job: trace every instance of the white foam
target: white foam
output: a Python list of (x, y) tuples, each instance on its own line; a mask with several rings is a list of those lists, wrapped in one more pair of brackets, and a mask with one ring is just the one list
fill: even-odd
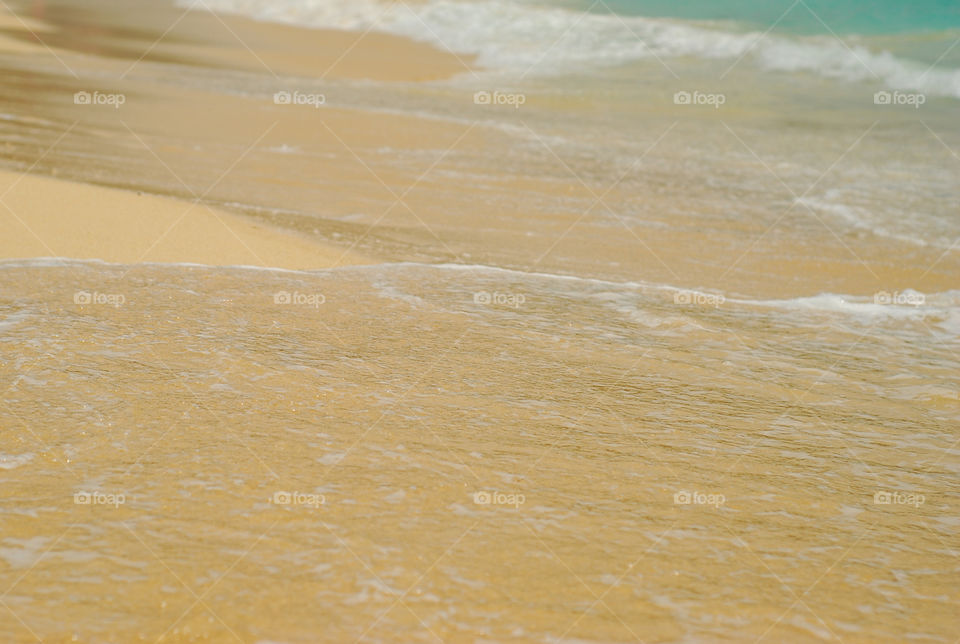
[(939, 320), (938, 324), (949, 330), (960, 316), (960, 291), (951, 291), (929, 294), (924, 294), (908, 289), (896, 294), (903, 301), (917, 301), (923, 304), (893, 303), (884, 303), (875, 296), (870, 297), (825, 293), (814, 296), (775, 300), (743, 300), (733, 299), (728, 301), (740, 304), (784, 309), (801, 312), (828, 313), (837, 313), (855, 317), (873, 319), (922, 320), (929, 317)]
[(374, 282), (373, 285), (380, 297), (395, 300), (402, 301), (414, 306), (419, 306), (424, 304), (422, 298), (409, 294), (403, 292), (394, 287)]
[[(743, 57), (769, 70), (814, 72), (826, 77), (847, 80), (877, 80), (891, 88), (960, 98), (960, 70), (936, 68), (826, 36), (791, 37), (755, 32), (733, 32), (675, 20), (587, 13), (565, 9), (529, 5), (507, 0), (474, 1), (434, 0), (418, 3), (382, 3), (372, 0), (207, 0), (199, 6), (226, 13), (240, 14), (260, 20), (323, 28), (394, 33), (430, 43), (455, 52), (476, 55), (481, 66), (519, 74), (532, 73), (544, 74), (563, 73), (573, 69), (617, 64), (656, 57), (666, 59), (685, 56), (735, 61)], [(196, 0), (177, 0), (183, 6), (192, 6)]]
[(292, 146), (287, 144), (283, 144), (279, 146), (275, 146), (268, 148), (269, 151), (274, 152), (280, 154), (292, 154), (300, 152), (301, 149), (297, 146)]
[(44, 549), (52, 537), (36, 536), (28, 539), (7, 538), (3, 543), (12, 545), (0, 547), (0, 559), (4, 559), (10, 567), (15, 569), (28, 568), (34, 564), (43, 556)]
[[(677, 293), (690, 294), (717, 302), (713, 309), (728, 309), (732, 306), (771, 308), (816, 314), (842, 314), (856, 318), (910, 320), (933, 319), (936, 324), (954, 335), (960, 335), (960, 289), (934, 293), (922, 293), (908, 289), (887, 294), (894, 303), (882, 303), (883, 290), (870, 296), (827, 293), (811, 296), (780, 299), (752, 299), (728, 296), (722, 292), (680, 287), (668, 284), (632, 281), (615, 281), (583, 276), (527, 271), (480, 264), (393, 262), (379, 264), (350, 266), (306, 271), (252, 266), (212, 266), (188, 263), (146, 263), (139, 266), (184, 267), (214, 270), (246, 270), (269, 273), (320, 275), (333, 272), (347, 272), (391, 274), (406, 270), (468, 272), (481, 276), (486, 273), (502, 274), (518, 280), (533, 279), (578, 283), (592, 292), (590, 296), (613, 302), (626, 295), (651, 297), (654, 293), (667, 294), (665, 301), (672, 301)], [(27, 260), (0, 261), (0, 268), (62, 266), (66, 263), (104, 267), (125, 266), (96, 260), (64, 260), (57, 258), (40, 258)], [(404, 300), (412, 304), (423, 304), (422, 298), (404, 293), (387, 283), (375, 282), (374, 286), (382, 297)], [(571, 294), (568, 289), (558, 289), (561, 293)], [(916, 305), (908, 302), (923, 302)]]
[[(19, 312), (8, 315), (0, 319), (0, 332), (4, 332), (19, 325), (20, 324), (34, 317), (28, 312)], [(0, 456), (0, 460), (2, 460), (2, 456)]]
[(863, 207), (845, 204), (834, 200), (828, 191), (827, 199), (818, 199), (806, 197), (798, 198), (796, 203), (814, 211), (836, 217), (851, 227), (868, 231), (878, 236), (905, 242), (922, 247), (931, 246), (942, 248), (953, 248), (952, 240), (945, 238), (934, 230), (926, 230), (928, 239), (924, 239), (908, 233), (890, 229), (890, 227), (906, 227), (912, 230), (924, 229), (924, 223), (921, 216), (917, 214), (900, 215), (901, 222), (892, 221), (889, 214), (878, 212), (876, 208), (869, 210)]
[(31, 453), (27, 453), (23, 454), (15, 455), (0, 454), (0, 469), (13, 469), (30, 462), (35, 456)]
[[(633, 316), (639, 311), (635, 307), (637, 297), (646, 297), (672, 303), (677, 294), (697, 296), (710, 304), (709, 309), (721, 311), (745, 307), (776, 309), (815, 316), (840, 314), (845, 317), (870, 323), (878, 321), (923, 321), (934, 324), (954, 336), (960, 336), (960, 289), (935, 293), (923, 293), (910, 289), (889, 292), (879, 291), (872, 295), (854, 295), (827, 293), (810, 296), (779, 299), (753, 299), (729, 296), (721, 292), (678, 287), (674, 285), (632, 281), (620, 282), (589, 277), (538, 272), (531, 272), (478, 264), (425, 264), (410, 262), (402, 262), (364, 267), (369, 270), (392, 271), (406, 269), (472, 272), (480, 276), (484, 274), (503, 274), (517, 280), (532, 279), (551, 281), (574, 282), (591, 291), (590, 296), (601, 300), (620, 312)], [(664, 322), (688, 321), (681, 318), (655, 318), (652, 314), (648, 317), (634, 319), (648, 326), (658, 326)], [(556, 291), (569, 296), (577, 292), (567, 288)], [(884, 303), (886, 296), (892, 303)]]

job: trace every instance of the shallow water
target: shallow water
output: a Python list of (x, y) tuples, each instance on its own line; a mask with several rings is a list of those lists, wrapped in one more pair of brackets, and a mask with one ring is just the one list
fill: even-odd
[[(0, 269), (0, 382), (5, 387), (2, 421), (13, 432), (3, 446), (3, 574), (6, 602), (31, 629), (54, 641), (78, 633), (83, 641), (238, 638), (246, 641), (463, 640), (703, 641), (730, 637), (780, 640), (896, 641), (895, 632), (939, 640), (955, 625), (957, 472), (956, 293), (933, 296), (924, 308), (824, 298), (813, 301), (731, 301), (654, 287), (471, 267), (399, 265), (305, 273), (236, 269), (27, 262)], [(29, 639), (25, 629), (6, 621), (6, 637)]]

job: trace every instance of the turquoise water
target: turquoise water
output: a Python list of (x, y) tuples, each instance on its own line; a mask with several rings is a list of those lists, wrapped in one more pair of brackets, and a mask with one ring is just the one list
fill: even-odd
[(598, 4), (593, 11), (613, 11), (620, 14), (656, 17), (670, 17), (692, 20), (730, 20), (765, 29), (778, 22), (774, 31), (792, 33), (815, 34), (834, 32), (838, 34), (894, 34), (908, 32), (960, 29), (960, 1), (956, 0), (687, 0), (680, 2), (673, 0), (606, 0), (606, 8)]

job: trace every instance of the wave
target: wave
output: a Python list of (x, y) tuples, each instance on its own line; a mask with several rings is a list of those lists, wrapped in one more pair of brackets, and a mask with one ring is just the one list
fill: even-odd
[[(0, 260), (0, 270), (23, 268), (61, 268), (68, 266), (95, 268), (120, 268), (136, 266), (159, 268), (188, 268), (227, 272), (236, 271), (320, 276), (335, 273), (352, 273), (369, 274), (374, 279), (420, 272), (433, 273), (460, 272), (469, 274), (475, 279), (492, 283), (505, 280), (529, 281), (543, 287), (553, 282), (567, 283), (562, 287), (549, 290), (566, 297), (579, 296), (604, 300), (625, 298), (634, 303), (637, 297), (651, 301), (677, 304), (677, 295), (685, 295), (693, 302), (708, 302), (713, 309), (748, 308), (771, 309), (816, 315), (835, 314), (868, 320), (921, 320), (930, 317), (948, 321), (955, 333), (960, 333), (960, 290), (924, 293), (909, 289), (902, 291), (880, 291), (872, 295), (854, 295), (829, 293), (780, 299), (759, 299), (740, 297), (718, 291), (687, 288), (669, 284), (638, 281), (616, 281), (593, 277), (520, 270), (481, 264), (427, 263), (406, 261), (319, 269), (301, 270), (254, 266), (217, 266), (182, 262), (125, 264), (93, 259), (47, 258)], [(398, 295), (398, 291), (388, 293), (386, 283), (376, 283), (376, 287), (384, 294)]]
[[(846, 81), (878, 81), (892, 89), (922, 92), (929, 95), (960, 98), (960, 69), (936, 68), (829, 36), (789, 36), (750, 32), (725, 31), (700, 24), (675, 20), (587, 13), (565, 9), (535, 6), (506, 0), (477, 1), (431, 0), (411, 5), (404, 3), (381, 4), (375, 0), (208, 0), (202, 5), (214, 11), (244, 15), (258, 20), (332, 29), (387, 32), (430, 43), (458, 53), (475, 55), (480, 66), (517, 75), (550, 75), (653, 58), (667, 60), (684, 56), (733, 62), (744, 59), (768, 71), (808, 72)], [(177, 0), (183, 6), (192, 5), (195, 0)]]
[[(838, 219), (853, 228), (867, 231), (877, 236), (904, 242), (921, 247), (930, 246), (952, 250), (955, 245), (952, 235), (947, 231), (938, 231), (932, 218), (913, 213), (909, 215), (900, 214), (896, 220), (895, 215), (878, 213), (876, 206), (869, 208), (844, 204), (838, 201), (831, 201), (829, 193), (826, 199), (804, 197), (796, 199), (796, 203), (817, 212), (824, 213)], [(905, 231), (922, 231), (926, 233), (926, 239)]]
[[(616, 281), (593, 277), (519, 270), (480, 264), (435, 264), (412, 262), (397, 262), (350, 268), (355, 270), (382, 271), (417, 270), (466, 272), (479, 276), (483, 274), (500, 275), (507, 279), (552, 281), (578, 283), (582, 293), (599, 295), (605, 297), (613, 293), (631, 293), (651, 296), (655, 299), (673, 302), (678, 294), (689, 295), (694, 302), (702, 300), (716, 303), (715, 308), (732, 305), (802, 312), (833, 314), (837, 313), (865, 318), (917, 320), (929, 316), (960, 315), (960, 290), (923, 293), (910, 289), (889, 291), (881, 290), (871, 295), (857, 295), (828, 293), (779, 299), (758, 299), (739, 297), (717, 291), (687, 288), (669, 284), (635, 281)], [(567, 294), (574, 292), (567, 287), (557, 291)], [(666, 294), (667, 298), (655, 296), (656, 293)]]
[(902, 291), (889, 292), (883, 291), (869, 297), (827, 293), (814, 296), (774, 300), (730, 300), (733, 302), (756, 306), (786, 309), (793, 311), (806, 311), (828, 313), (837, 313), (876, 318), (920, 319), (928, 315), (938, 315), (951, 312), (960, 312), (960, 291), (956, 290), (925, 294), (909, 289)]

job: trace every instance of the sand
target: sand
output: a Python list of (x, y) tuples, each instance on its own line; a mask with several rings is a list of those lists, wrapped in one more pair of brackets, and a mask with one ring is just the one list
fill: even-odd
[(11, 172), (0, 172), (0, 258), (56, 257), (80, 259), (97, 259), (113, 263), (181, 262), (220, 266), (240, 265), (292, 269), (315, 269), (357, 264), (369, 264), (377, 261), (345, 249), (328, 246), (292, 233), (275, 229), (225, 211), (180, 200)]
[[(430, 47), (385, 35), (311, 31), (290, 26), (263, 25), (236, 16), (214, 16), (201, 11), (188, 12), (167, 31), (166, 26), (183, 11), (141, 3), (140, 11), (108, 12), (104, 4), (92, 1), (83, 12), (59, 11), (55, 1), (25, 16), (0, 10), (0, 53), (54, 57), (71, 70), (89, 63), (75, 54), (103, 55), (96, 64), (108, 66), (116, 59), (125, 70), (131, 61), (188, 61), (213, 67), (222, 66), (284, 75), (405, 81), (441, 78), (463, 71), (465, 62)], [(182, 262), (218, 266), (240, 265), (292, 269), (314, 269), (378, 262), (373, 257), (350, 250), (350, 243), (337, 247), (242, 216), (191, 201), (16, 172), (0, 171), (0, 259), (47, 257), (100, 260), (119, 263)], [(148, 119), (155, 122), (164, 111), (154, 109)], [(64, 87), (67, 98), (76, 88)], [(33, 166), (34, 173), (51, 169)]]
[(430, 45), (383, 33), (304, 29), (293, 25), (268, 24), (233, 15), (216, 15), (200, 10), (187, 10), (169, 3), (134, 0), (125, 4), (126, 10), (119, 13), (108, 0), (89, 0), (80, 7), (63, 0), (51, 0), (25, 10), (21, 20), (0, 12), (0, 28), (8, 33), (0, 41), (0, 52), (15, 47), (20, 51), (81, 53), (101, 57), (100, 65), (109, 64), (110, 59), (123, 62), (121, 72), (131, 69), (131, 64), (158, 62), (205, 66), (262, 73), (278, 79), (292, 77), (402, 81), (424, 81), (446, 78), (469, 70), (474, 57), (440, 50)]
[(51, 51), (37, 41), (51, 31), (51, 27), (44, 23), (25, 17), (15, 15), (0, 5), (0, 31), (5, 32), (0, 35), (0, 54), (8, 53), (25, 54), (47, 53)]
[[(183, 10), (159, 0), (13, 0), (43, 39), (8, 21), (0, 46), (0, 274), (0, 593), (0, 641), (616, 641), (812, 641), (839, 632), (847, 642), (903, 641), (905, 632), (940, 641), (956, 631), (955, 533), (946, 499), (956, 499), (956, 320), (944, 304), (882, 316), (862, 301), (848, 314), (833, 301), (744, 303), (828, 292), (861, 295), (912, 288), (932, 294), (957, 287), (958, 259), (939, 248), (910, 248), (855, 230), (836, 238), (801, 212), (785, 212), (781, 226), (763, 233), (793, 198), (750, 153), (741, 151), (757, 182), (728, 208), (724, 165), (692, 163), (693, 152), (741, 147), (725, 128), (678, 127), (633, 172), (553, 141), (592, 109), (610, 119), (610, 136), (654, 143), (674, 117), (616, 119), (615, 105), (580, 87), (546, 98), (537, 90), (513, 117), (474, 104), (468, 83), (413, 83), (462, 73), (471, 61), (392, 36), (311, 31)], [(278, 89), (325, 92), (324, 108), (273, 103)], [(752, 147), (766, 142), (751, 113), (722, 113)], [(123, 107), (73, 104), (76, 91), (123, 92)], [(926, 505), (876, 505), (878, 490), (926, 493)], [(379, 262), (379, 266), (312, 273), (214, 267), (238, 265), (306, 269)], [(106, 260), (56, 265), (20, 261), (34, 256)], [(698, 296), (708, 288), (727, 295), (722, 304)], [(843, 148), (811, 165), (824, 172)], [(586, 133), (608, 136), (588, 117)]]
[[(66, 121), (82, 123), (72, 131), (49, 130), (62, 148), (71, 146), (77, 133), (87, 130), (81, 148), (107, 152), (106, 132), (136, 133), (136, 147), (146, 143), (189, 184), (145, 185), (132, 165), (105, 175), (89, 176), (86, 161), (62, 163), (53, 140), (38, 142), (45, 153), (30, 145), (22, 164), (31, 174), (0, 171), (0, 258), (61, 257), (123, 263), (154, 262), (188, 262), (215, 266), (246, 265), (292, 269), (326, 268), (341, 265), (369, 264), (381, 261), (351, 249), (359, 234), (336, 247), (316, 237), (316, 225), (279, 228), (266, 221), (191, 202), (192, 194), (201, 194), (219, 177), (230, 190), (247, 181), (239, 170), (226, 176), (223, 171), (239, 159), (232, 151), (220, 166), (210, 157), (200, 168), (178, 168), (179, 159), (189, 158), (189, 150), (170, 149), (170, 140), (155, 141), (149, 129), (167, 133), (186, 128), (191, 140), (215, 140), (229, 147), (240, 133), (256, 130), (244, 144), (275, 127), (273, 135), (262, 140), (263, 147), (287, 145), (285, 121), (293, 121), (294, 131), (316, 131), (316, 109), (272, 105), (266, 114), (260, 102), (238, 101), (252, 109), (228, 109), (230, 102), (202, 92), (179, 96), (170, 89), (163, 100), (144, 102), (146, 88), (137, 77), (152, 63), (175, 63), (256, 73), (290, 80), (293, 91), (297, 79), (419, 81), (448, 77), (466, 71), (469, 59), (387, 34), (318, 31), (283, 25), (267, 25), (240, 17), (185, 10), (166, 3), (135, 2), (129, 11), (117, 12), (100, 0), (84, 3), (83, 9), (56, 1), (22, 7), (19, 16), (0, 9), (0, 55), (14, 55), (21, 65), (28, 55), (63, 74), (51, 84), (28, 72), (8, 95), (9, 105), (0, 100), (0, 112), (17, 110), (20, 100), (35, 101), (46, 94), (54, 111), (67, 110)], [(72, 97), (76, 91), (125, 93), (124, 111), (76, 108)], [(337, 127), (348, 146), (358, 144), (347, 130), (368, 138), (382, 136), (383, 118), (377, 119), (379, 132), (368, 132), (370, 118), (361, 116), (355, 127)], [(421, 136), (427, 129), (402, 123), (387, 128), (402, 138)], [(337, 169), (330, 178), (339, 183), (366, 168)], [(108, 72), (93, 86), (83, 79), (92, 68)], [(169, 176), (158, 163), (146, 169), (149, 176)], [(16, 160), (18, 151), (7, 142), (6, 158)], [(191, 182), (208, 169), (214, 174), (196, 185)], [(26, 119), (20, 126), (30, 128), (36, 123)]]

